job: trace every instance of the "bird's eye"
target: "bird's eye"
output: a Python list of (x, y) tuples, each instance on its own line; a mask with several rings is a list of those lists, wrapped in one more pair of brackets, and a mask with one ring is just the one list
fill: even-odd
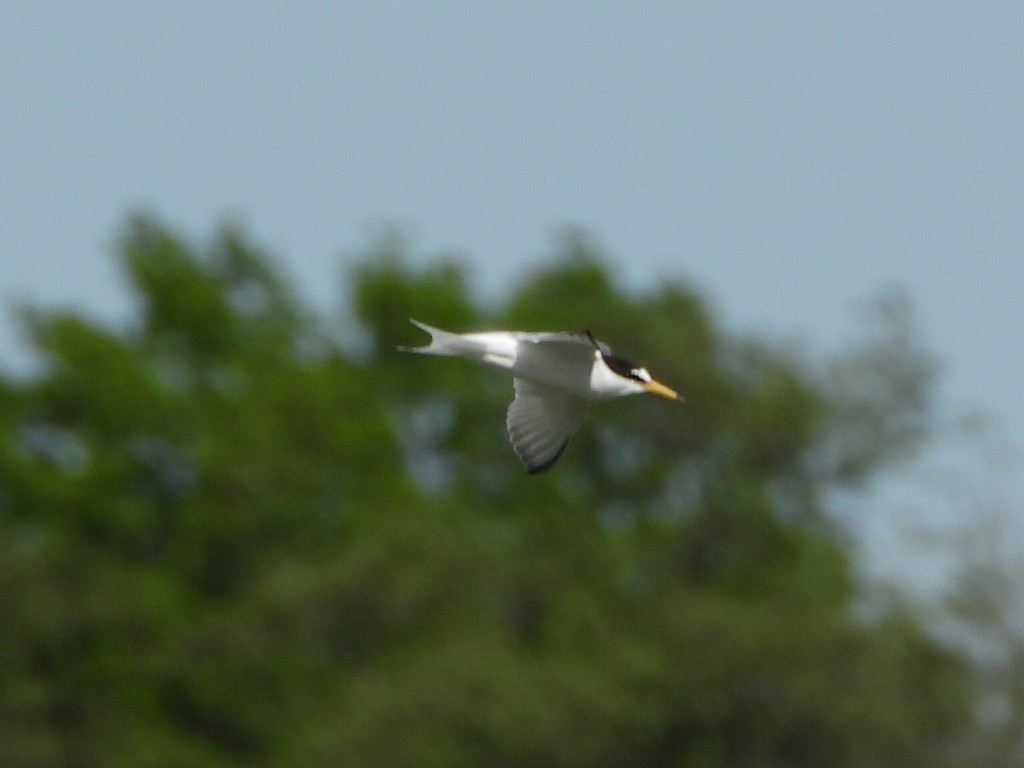
[(630, 371), (630, 376), (635, 379), (644, 383), (651, 383), (652, 378), (648, 371), (644, 368), (635, 368)]

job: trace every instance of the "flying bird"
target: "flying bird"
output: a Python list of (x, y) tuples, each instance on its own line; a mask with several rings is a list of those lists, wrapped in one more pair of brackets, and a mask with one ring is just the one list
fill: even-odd
[(429, 344), (421, 347), (399, 347), (400, 351), (431, 355), (466, 358), (511, 373), (514, 378), (515, 396), (507, 411), (506, 425), (512, 447), (530, 474), (537, 474), (550, 468), (562, 454), (571, 438), (582, 426), (592, 402), (643, 393), (650, 393), (672, 400), (682, 399), (676, 392), (653, 378), (647, 370), (613, 354), (606, 345), (594, 339), (589, 331), (569, 332), (541, 332), (495, 331), (471, 333), (451, 333), (410, 318), (413, 324), (431, 336)]

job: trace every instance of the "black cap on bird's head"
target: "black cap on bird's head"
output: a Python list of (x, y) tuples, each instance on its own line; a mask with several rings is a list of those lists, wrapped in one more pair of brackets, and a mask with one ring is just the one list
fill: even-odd
[(647, 369), (613, 353), (608, 346), (596, 340), (588, 329), (583, 331), (600, 353), (604, 362), (615, 374), (638, 383), (644, 391), (672, 400), (682, 400), (679, 394), (670, 388), (653, 379)]

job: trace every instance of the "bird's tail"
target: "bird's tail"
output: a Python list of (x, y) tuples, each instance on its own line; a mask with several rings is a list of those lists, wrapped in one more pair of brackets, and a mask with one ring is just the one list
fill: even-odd
[(480, 344), (469, 340), (463, 335), (442, 330), (410, 318), (410, 322), (431, 336), (429, 344), (425, 346), (416, 347), (398, 346), (399, 351), (442, 356), (469, 357), (478, 357)]

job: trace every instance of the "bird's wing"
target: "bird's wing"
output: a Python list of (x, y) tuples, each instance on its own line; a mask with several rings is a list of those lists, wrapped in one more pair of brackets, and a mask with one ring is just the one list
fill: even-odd
[(588, 393), (590, 386), (591, 373), (597, 349), (594, 342), (586, 332), (525, 333), (517, 337), (517, 349), (513, 372), (518, 378), (536, 383), (546, 384), (580, 394)]
[(520, 341), (544, 345), (556, 345), (565, 350), (575, 348), (581, 351), (591, 351), (602, 346), (600, 342), (596, 341), (588, 330), (579, 331), (518, 333), (516, 338)]
[(537, 344), (546, 343), (577, 344), (592, 349), (598, 344), (590, 334), (590, 331), (549, 331), (544, 333), (523, 333), (517, 334), (520, 341), (529, 341)]
[(571, 437), (578, 431), (586, 417), (589, 403), (584, 399), (553, 388), (516, 378), (515, 383), (516, 397), (508, 408), (506, 424), (513, 448), (530, 474), (540, 473), (551, 467), (561, 455)]

